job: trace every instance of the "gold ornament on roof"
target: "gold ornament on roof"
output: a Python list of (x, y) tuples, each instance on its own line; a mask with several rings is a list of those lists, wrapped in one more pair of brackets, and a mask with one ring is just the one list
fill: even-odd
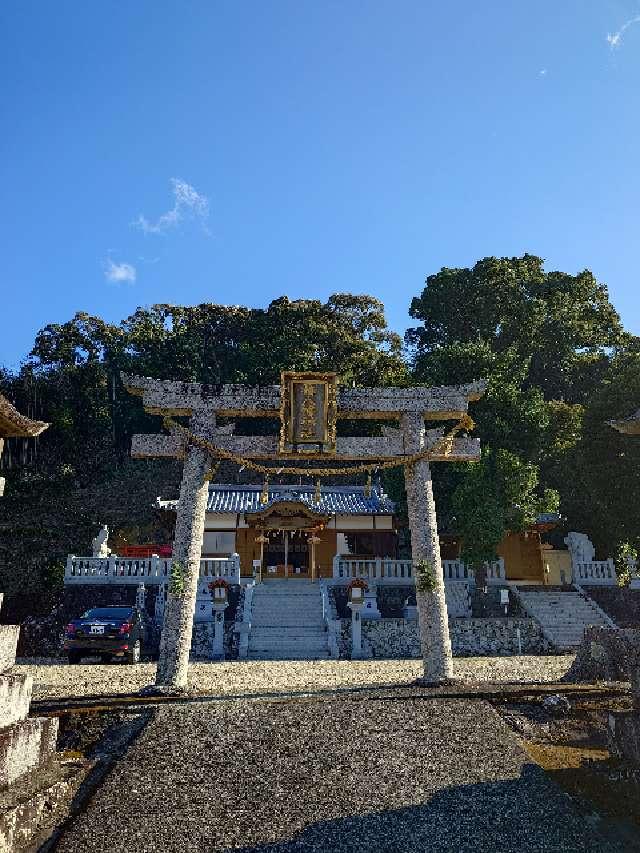
[(364, 493), (367, 499), (371, 497), (372, 491), (372, 477), (370, 472), (367, 477)]

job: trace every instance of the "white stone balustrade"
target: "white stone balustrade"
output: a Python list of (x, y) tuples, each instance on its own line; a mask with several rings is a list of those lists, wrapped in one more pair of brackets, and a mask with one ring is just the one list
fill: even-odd
[[(374, 581), (383, 584), (391, 584), (405, 583), (412, 586), (415, 582), (412, 560), (395, 560), (383, 558), (361, 559), (354, 559), (337, 554), (333, 562), (333, 582), (348, 581), (357, 578)], [(442, 560), (443, 574), (445, 583), (460, 581), (474, 581), (475, 571), (461, 560)], [(487, 584), (504, 583), (506, 578), (503, 558), (485, 565)]]
[(594, 561), (574, 564), (573, 568), (574, 576), (574, 582), (580, 585), (590, 585), (617, 586), (617, 575), (613, 557), (603, 561)]
[[(65, 568), (64, 585), (99, 584), (128, 584), (163, 585), (168, 583), (170, 579), (172, 559), (156, 557), (144, 558), (124, 558), (113, 555), (103, 558), (69, 556)], [(222, 577), (231, 584), (240, 584), (240, 561), (238, 555), (232, 555), (227, 558), (201, 559), (199, 577), (204, 580)]]
[(394, 584), (403, 583), (414, 584), (413, 565), (411, 560), (395, 560), (383, 558), (359, 559), (353, 559), (336, 554), (333, 561), (333, 581), (340, 580), (349, 581), (356, 578), (374, 581), (378, 583)]
[(442, 560), (443, 573), (445, 582), (456, 581), (462, 581), (473, 580), (474, 576), (474, 571), (466, 564), (460, 560)]

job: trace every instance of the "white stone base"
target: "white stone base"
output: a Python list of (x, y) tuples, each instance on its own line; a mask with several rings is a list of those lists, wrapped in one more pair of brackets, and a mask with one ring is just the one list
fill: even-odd
[(24, 674), (17, 674), (7, 673), (0, 676), (0, 730), (28, 717), (32, 689), (32, 677)]
[(26, 773), (47, 763), (55, 750), (58, 728), (58, 718), (28, 718), (8, 727), (0, 732), (0, 786), (9, 785)]

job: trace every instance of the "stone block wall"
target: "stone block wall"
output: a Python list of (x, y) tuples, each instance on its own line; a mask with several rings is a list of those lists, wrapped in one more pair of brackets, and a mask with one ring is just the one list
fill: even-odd
[[(376, 593), (377, 607), (384, 618), (402, 618), (402, 610), (406, 599), (411, 606), (416, 604), (416, 598), (415, 587), (411, 585), (399, 586), (384, 585), (377, 586)], [(487, 619), (501, 619), (505, 617), (504, 606), (500, 604), (500, 590), (504, 585), (489, 585), (485, 594), (471, 583), (471, 601), (473, 617)], [(346, 586), (338, 585), (332, 585), (329, 589), (335, 605), (339, 618), (350, 618), (350, 612), (347, 607), (348, 595)], [(509, 597), (508, 616), (512, 618), (526, 618), (515, 595), (511, 593)], [(640, 595), (638, 600), (640, 605)]]
[(583, 584), (583, 589), (614, 622), (621, 628), (640, 628), (640, 589), (631, 589), (627, 587), (589, 586)]
[(583, 641), (578, 649), (575, 660), (564, 679), (571, 682), (620, 681), (631, 681), (636, 675), (638, 662), (640, 658), (640, 629), (618, 629), (606, 627), (590, 626), (585, 629)]
[(502, 656), (515, 655), (519, 653), (517, 630), (520, 629), (520, 641), (523, 654), (531, 655), (544, 654), (551, 651), (549, 644), (543, 636), (541, 628), (535, 620), (527, 618), (505, 618), (483, 619), (471, 618), (450, 620), (450, 629), (453, 648), (455, 656)]
[[(533, 619), (450, 619), (449, 626), (453, 654), (458, 657), (475, 656), (505, 656), (518, 654), (518, 643), (516, 631), (520, 629), (522, 649), (522, 654), (543, 654), (551, 651), (538, 624)], [(368, 657), (391, 658), (420, 657), (419, 631), (417, 619), (384, 619), (378, 620), (362, 620), (362, 640), (364, 653)], [(340, 657), (349, 657), (351, 649), (351, 620), (341, 618), (338, 639)]]

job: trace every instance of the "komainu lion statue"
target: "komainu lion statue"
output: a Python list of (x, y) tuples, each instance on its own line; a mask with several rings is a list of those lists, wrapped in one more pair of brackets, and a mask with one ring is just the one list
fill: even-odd
[(111, 554), (111, 550), (107, 544), (109, 533), (108, 525), (103, 525), (97, 535), (92, 541), (92, 551), (93, 557), (107, 557)]
[(593, 563), (595, 555), (595, 548), (587, 535), (583, 533), (573, 532), (569, 532), (563, 541), (567, 546), (572, 558), (572, 565), (587, 563)]

